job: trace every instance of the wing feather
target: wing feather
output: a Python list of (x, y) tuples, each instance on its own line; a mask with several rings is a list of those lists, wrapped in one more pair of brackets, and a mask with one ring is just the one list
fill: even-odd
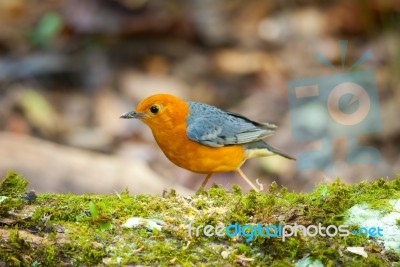
[(190, 110), (187, 120), (187, 135), (189, 139), (211, 147), (219, 147), (238, 144), (244, 144), (254, 142), (262, 139), (273, 134), (276, 126), (272, 124), (255, 122), (241, 115), (223, 111), (215, 107), (206, 104), (194, 102), (188, 102)]

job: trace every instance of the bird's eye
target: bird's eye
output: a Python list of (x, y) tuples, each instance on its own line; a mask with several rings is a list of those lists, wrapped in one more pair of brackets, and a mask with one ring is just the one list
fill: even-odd
[(150, 112), (154, 114), (158, 113), (159, 109), (160, 108), (156, 105), (154, 105), (150, 107)]

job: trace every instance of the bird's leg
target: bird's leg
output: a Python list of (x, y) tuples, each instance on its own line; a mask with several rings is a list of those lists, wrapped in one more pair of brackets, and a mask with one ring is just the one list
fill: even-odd
[(203, 186), (203, 189), (206, 185), (208, 181), (211, 177), (213, 173), (211, 173), (207, 175), (204, 180), (200, 188), (199, 187), (199, 191)]
[(246, 176), (240, 168), (238, 168), (237, 171), (244, 180), (257, 192), (259, 192), (259, 190)]

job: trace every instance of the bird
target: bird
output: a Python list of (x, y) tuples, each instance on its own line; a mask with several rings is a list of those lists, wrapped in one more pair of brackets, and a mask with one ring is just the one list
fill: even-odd
[(256, 122), (240, 114), (224, 111), (214, 106), (205, 103), (190, 101), (185, 101), (171, 94), (156, 94), (143, 99), (137, 106), (135, 110), (124, 113), (119, 117), (125, 119), (138, 119), (147, 125), (151, 130), (156, 142), (168, 159), (178, 166), (195, 173), (207, 174), (199, 189), (204, 188), (213, 174), (217, 173), (235, 171), (256, 191), (260, 191), (241, 170), (241, 166), (247, 159), (277, 155), (294, 161), (294, 158), (266, 143), (263, 139), (272, 135), (277, 127), (273, 124)]

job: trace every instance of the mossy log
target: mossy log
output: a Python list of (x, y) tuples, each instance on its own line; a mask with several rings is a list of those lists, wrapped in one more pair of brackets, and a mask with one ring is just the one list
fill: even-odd
[[(109, 195), (38, 194), (26, 193), (27, 180), (15, 173), (9, 173), (0, 184), (0, 266), (129, 265), (234, 266), (398, 266), (400, 262), (400, 238), (396, 233), (400, 233), (400, 176), (391, 180), (381, 178), (371, 182), (364, 182), (354, 185), (345, 185), (338, 180), (318, 185), (312, 193), (289, 192), (273, 183), (264, 193), (251, 191), (245, 194), (236, 186), (229, 190), (215, 186), (188, 197), (181, 196), (172, 191), (162, 195), (132, 195), (127, 192)], [(279, 226), (310, 225), (332, 226), (348, 225), (349, 236), (325, 235), (306, 236), (300, 231), (283, 239), (273, 228), (268, 234), (257, 234), (253, 231), (258, 224)], [(246, 225), (247, 229), (239, 236), (217, 235), (209, 236), (205, 235), (220, 225)], [(375, 220), (383, 230), (383, 235), (357, 232), (363, 224)], [(355, 218), (361, 218), (361, 222), (356, 222)], [(188, 231), (190, 223), (193, 231)], [(210, 225), (206, 232), (205, 225)]]

